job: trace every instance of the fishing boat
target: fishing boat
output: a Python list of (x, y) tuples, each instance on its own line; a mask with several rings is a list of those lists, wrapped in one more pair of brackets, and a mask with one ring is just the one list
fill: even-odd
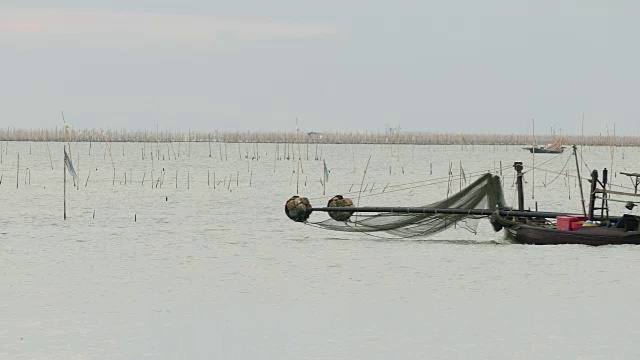
[(531, 153), (552, 154), (559, 154), (564, 152), (565, 148), (563, 145), (564, 141), (563, 137), (559, 137), (553, 143), (543, 147), (541, 146), (528, 147), (522, 148), (531, 152)]
[[(505, 230), (507, 238), (515, 242), (524, 244), (541, 245), (580, 244), (593, 246), (631, 244), (640, 245), (639, 217), (631, 214), (624, 214), (620, 216), (609, 216), (608, 195), (612, 193), (629, 196), (638, 196), (637, 189), (640, 182), (640, 173), (631, 173), (621, 172), (620, 174), (630, 176), (635, 187), (634, 193), (611, 192), (606, 189), (608, 171), (604, 168), (602, 181), (598, 180), (598, 170), (593, 170), (591, 174), (591, 185), (588, 214), (558, 214), (553, 220), (543, 217), (534, 217), (502, 216), (500, 212), (496, 212), (489, 217), (495, 231)], [(519, 209), (523, 208), (522, 199), (522, 188), (521, 171), (516, 169), (518, 173), (517, 186), (519, 201)], [(635, 202), (629, 200), (625, 205), (625, 209), (632, 210), (635, 206)], [(600, 207), (596, 207), (596, 201), (598, 197), (602, 200)], [(600, 216), (595, 215), (596, 210), (600, 210)]]
[(563, 146), (559, 149), (552, 149), (548, 147), (529, 147), (525, 148), (522, 148), (529, 151), (532, 153), (549, 154), (558, 154), (563, 153), (565, 148)]
[(574, 221), (568, 221), (569, 224), (576, 223), (575, 227), (560, 229), (556, 223), (545, 221), (522, 221), (522, 219), (513, 220), (497, 217), (491, 220), (494, 225), (499, 223), (499, 228), (504, 227), (507, 238), (517, 243), (535, 245), (551, 245), (578, 244), (596, 246), (629, 244), (640, 245), (640, 231), (638, 231), (638, 219), (634, 216), (624, 216), (617, 222), (612, 222), (613, 226), (606, 224), (594, 224), (590, 226), (584, 226), (581, 217), (573, 217)]
[[(596, 169), (591, 172), (588, 212), (584, 204), (582, 214), (524, 210), (522, 162), (515, 162), (518, 209), (512, 209), (505, 204), (500, 178), (491, 174), (484, 174), (466, 188), (442, 201), (419, 207), (354, 207), (351, 200), (338, 195), (331, 199), (325, 207), (313, 208), (307, 198), (294, 196), (285, 203), (285, 213), (290, 219), (334, 231), (373, 233), (378, 238), (382, 232), (399, 238), (425, 237), (452, 227), (465, 227), (466, 221), (488, 217), (496, 233), (504, 230), (506, 238), (516, 243), (535, 245), (579, 244), (597, 246), (603, 245), (640, 244), (640, 217), (630, 214), (610, 216), (608, 203), (610, 195), (639, 196), (637, 189), (640, 184), (640, 173), (619, 173), (631, 177), (635, 188), (633, 193), (607, 190), (608, 171), (604, 168), (602, 182)], [(313, 212), (328, 212), (330, 219), (313, 223), (307, 221)], [(637, 203), (633, 201), (626, 201), (625, 208), (631, 211)], [(578, 165), (576, 146), (573, 152)], [(596, 208), (598, 198), (602, 203)]]

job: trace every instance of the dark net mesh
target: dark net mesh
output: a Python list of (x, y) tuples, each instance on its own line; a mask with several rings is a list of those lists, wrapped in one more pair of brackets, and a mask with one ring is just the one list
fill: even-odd
[[(397, 213), (386, 213), (374, 215), (361, 214), (354, 215), (347, 221), (337, 221), (332, 219), (310, 224), (334, 231), (359, 232), (383, 232), (392, 237), (406, 238), (431, 235), (454, 226), (462, 227), (474, 231), (478, 217), (465, 214), (419, 214)], [(500, 178), (491, 174), (485, 174), (459, 192), (441, 201), (423, 206), (424, 208), (437, 209), (487, 209), (506, 208)]]

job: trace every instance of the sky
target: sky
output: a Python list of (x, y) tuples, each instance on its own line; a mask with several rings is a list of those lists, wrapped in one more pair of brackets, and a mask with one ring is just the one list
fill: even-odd
[(75, 128), (107, 128), (240, 131), (251, 130), (295, 131), (296, 119), (304, 131), (383, 131), (386, 126), (400, 126), (401, 131), (471, 133), (530, 133), (534, 123), (536, 133), (581, 134), (605, 133), (615, 126), (617, 134), (640, 135), (640, 107), (636, 106), (637, 88), (640, 84), (640, 50), (637, 37), (640, 32), (640, 3), (633, 1), (547, 1), (500, 0), (470, 1), (250, 0), (221, 1), (217, 0), (63, 0), (53, 1), (1, 0), (0, 11), (0, 127), (27, 128), (50, 128), (62, 124), (60, 110)]

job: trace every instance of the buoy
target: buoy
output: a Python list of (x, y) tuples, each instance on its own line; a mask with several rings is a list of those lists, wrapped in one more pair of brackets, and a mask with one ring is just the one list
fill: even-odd
[[(345, 198), (341, 195), (337, 195), (330, 199), (327, 205), (329, 207), (353, 207), (353, 203), (351, 199)], [(328, 212), (330, 217), (337, 221), (348, 221), (351, 216), (354, 212), (352, 211), (336, 211), (332, 212)]]
[(312, 208), (310, 203), (308, 199), (304, 197), (294, 196), (286, 201), (285, 208), (285, 212), (288, 217), (292, 220), (298, 222), (305, 222), (308, 218), (312, 212)]

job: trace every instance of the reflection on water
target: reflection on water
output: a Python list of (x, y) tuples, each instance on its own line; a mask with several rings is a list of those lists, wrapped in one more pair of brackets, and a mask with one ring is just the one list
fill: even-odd
[[(331, 172), (323, 196), (323, 162), (307, 158), (302, 145), (303, 173), (297, 174), (295, 161), (274, 160), (276, 145), (261, 145), (259, 161), (243, 157), (253, 144), (212, 144), (215, 156), (209, 157), (208, 143), (192, 143), (190, 157), (184, 144), (169, 155), (166, 144), (112, 144), (113, 164), (105, 144), (85, 144), (72, 144), (72, 155), (80, 176), (78, 188), (68, 178), (67, 193), (68, 219), (63, 222), (62, 143), (50, 143), (51, 162), (45, 143), (9, 143), (0, 166), (0, 271), (0, 358), (307, 358), (330, 359), (373, 358), (631, 358), (638, 352), (633, 338), (639, 323), (633, 310), (637, 306), (640, 247), (526, 246), (509, 244), (483, 220), (475, 235), (463, 230), (448, 230), (430, 239), (383, 241), (363, 234), (335, 233), (291, 222), (284, 215), (284, 202), (298, 189), (316, 205), (323, 205), (330, 197), (363, 187), (359, 205), (419, 205), (438, 200), (465, 185), (457, 179), (461, 166), (468, 177), (489, 170), (498, 173), (502, 161), (506, 199), (513, 203), (513, 161), (531, 162), (531, 156), (518, 147), (400, 146), (375, 145), (323, 145), (320, 152)], [(553, 161), (536, 154), (536, 165), (562, 175), (538, 171), (525, 174), (527, 205), (545, 210), (580, 211), (579, 193), (565, 154)], [(586, 163), (599, 169), (611, 166), (609, 149), (586, 148)], [(613, 171), (634, 171), (622, 157), (637, 158), (636, 148), (617, 152)], [(413, 184), (404, 191), (387, 191), (399, 184)], [(434, 185), (417, 187), (417, 182), (427, 180)], [(455, 177), (450, 183), (447, 176), (450, 166)], [(364, 169), (370, 155), (372, 159), (363, 180)], [(627, 186), (625, 177), (612, 180)], [(312, 214), (320, 221), (327, 214)], [(151, 152), (161, 155), (151, 162)]]

